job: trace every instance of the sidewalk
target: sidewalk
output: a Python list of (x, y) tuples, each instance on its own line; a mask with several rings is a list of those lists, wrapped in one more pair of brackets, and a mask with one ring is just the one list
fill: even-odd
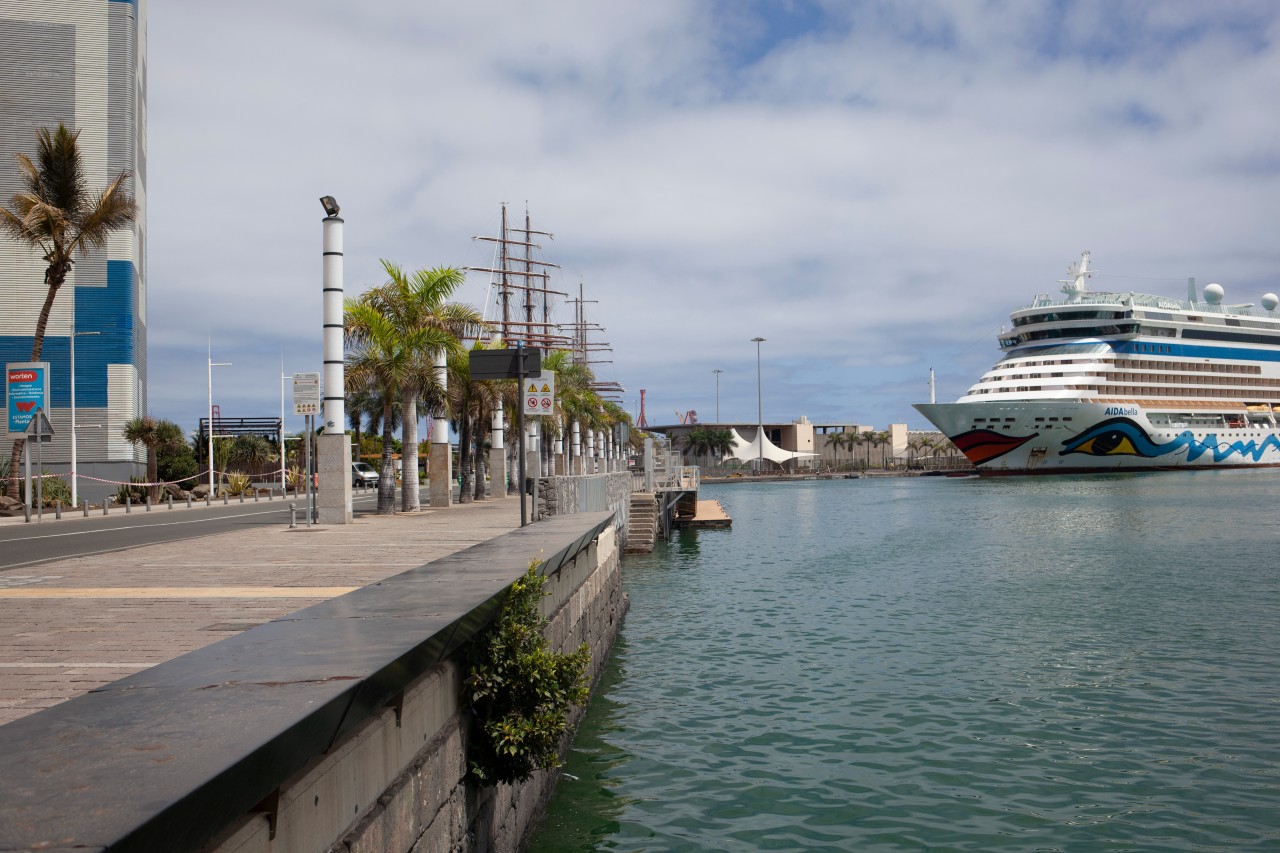
[(289, 528), (273, 526), (48, 563), (0, 574), (0, 725), (254, 626), (492, 538), (519, 527), (520, 502), (513, 497), (394, 516), (361, 515), (350, 525)]

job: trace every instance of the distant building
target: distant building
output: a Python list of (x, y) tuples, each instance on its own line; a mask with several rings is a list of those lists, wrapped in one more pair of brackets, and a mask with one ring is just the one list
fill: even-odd
[[(121, 437), (123, 424), (146, 411), (146, 0), (43, 0), (37, 3), (0, 0), (0, 191), (4, 204), (22, 187), (13, 154), (35, 155), (35, 130), (61, 124), (78, 131), (89, 191), (97, 194), (115, 174), (128, 170), (132, 175), (130, 189), (140, 210), (134, 227), (114, 233), (106, 249), (80, 258), (54, 303), (40, 360), (50, 363), (51, 420), (57, 438), (41, 452), (47, 470), (70, 470), (70, 331), (97, 333), (78, 337), (75, 351), (79, 473), (112, 480), (127, 480), (146, 457)], [(0, 362), (29, 362), (38, 314), (47, 291), (43, 282), (44, 265), (38, 253), (0, 236)], [(7, 459), (11, 442), (6, 419), (0, 425), (0, 455)], [(81, 491), (98, 494), (82, 481)]]

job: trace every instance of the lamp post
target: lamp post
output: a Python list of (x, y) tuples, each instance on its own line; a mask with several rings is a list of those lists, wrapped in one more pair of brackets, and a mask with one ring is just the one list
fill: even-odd
[(758, 437), (759, 445), (758, 472), (763, 472), (763, 441), (764, 443), (762, 412), (761, 356), (760, 344), (766, 340), (761, 337), (756, 337), (751, 340), (757, 344), (757, 374), (758, 396)]
[(720, 423), (719, 382), (720, 376), (724, 371), (721, 369), (713, 369), (716, 381), (716, 424), (718, 427)]
[(75, 357), (75, 338), (80, 336), (99, 335), (98, 331), (76, 332), (72, 324), (70, 339), (70, 416), (71, 420), (70, 441), (71, 469), (71, 502), (73, 507), (78, 506), (78, 479), (76, 425)]
[(231, 366), (231, 363), (213, 363), (211, 356), (211, 339), (210, 337), (208, 359), (208, 445), (209, 485), (210, 489), (209, 494), (211, 498), (215, 492), (213, 450), (213, 442), (214, 432), (212, 394), (212, 366)]

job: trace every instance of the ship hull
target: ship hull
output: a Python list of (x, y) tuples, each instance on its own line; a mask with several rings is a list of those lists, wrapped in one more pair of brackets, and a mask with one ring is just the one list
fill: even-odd
[(918, 404), (914, 406), (957, 446), (983, 476), (1022, 474), (1066, 474), (1183, 469), (1208, 469), (1280, 467), (1280, 433), (1271, 414), (1251, 415), (1242, 406), (1224, 407), (1220, 412), (1197, 411), (1190, 415), (1125, 403), (1059, 400)]

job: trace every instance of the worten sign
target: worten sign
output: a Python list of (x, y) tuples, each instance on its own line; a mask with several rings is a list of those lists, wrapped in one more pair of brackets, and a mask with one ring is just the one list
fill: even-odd
[[(526, 377), (537, 375), (541, 370), (542, 349), (521, 347), (492, 350), (472, 350), (469, 354), (469, 378), (473, 380), (492, 380), (517, 379), (522, 375)], [(518, 357), (523, 359), (523, 370), (520, 371)]]
[(320, 372), (315, 372), (293, 373), (293, 395), (294, 415), (315, 415), (320, 413)]
[(37, 409), (47, 410), (49, 406), (49, 362), (25, 362), (23, 363), (7, 363), (6, 368), (6, 393), (8, 417), (8, 432), (13, 433), (24, 433)]
[(525, 415), (534, 415), (549, 416), (554, 414), (554, 399), (555, 373), (551, 371), (542, 371), (539, 375), (526, 378), (522, 384)]

